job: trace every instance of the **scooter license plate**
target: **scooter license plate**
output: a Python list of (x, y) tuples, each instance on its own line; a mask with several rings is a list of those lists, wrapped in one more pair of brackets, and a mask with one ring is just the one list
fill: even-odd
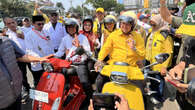
[(48, 93), (46, 92), (36, 90), (30, 89), (30, 97), (31, 99), (43, 102), (48, 103)]

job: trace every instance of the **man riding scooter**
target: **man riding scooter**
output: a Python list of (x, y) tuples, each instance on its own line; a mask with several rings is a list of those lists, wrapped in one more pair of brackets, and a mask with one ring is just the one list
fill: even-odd
[[(120, 29), (110, 34), (105, 43), (101, 49), (99, 54), (98, 56), (98, 60), (95, 65), (96, 72), (101, 67), (106, 56), (110, 55), (110, 58), (107, 63), (109, 64), (113, 64), (116, 62), (124, 62), (130, 65), (131, 66), (137, 67), (138, 66), (137, 63), (142, 60), (143, 60), (145, 56), (145, 52), (144, 41), (140, 34), (134, 31), (135, 24), (135, 20), (131, 17), (127, 15), (120, 17)], [(109, 77), (99, 74), (98, 78), (96, 80), (97, 92), (101, 92), (102, 90), (103, 85), (108, 81), (109, 81)], [(137, 74), (138, 77), (143, 75), (141, 74)]]
[(87, 37), (82, 34), (78, 34), (79, 28), (79, 26), (77, 20), (73, 18), (69, 18), (65, 23), (66, 32), (68, 33), (62, 40), (59, 48), (57, 54), (56, 52), (55, 56), (60, 57), (62, 57), (65, 53), (66, 55), (66, 59), (71, 61), (76, 64), (77, 64), (76, 71), (82, 85), (85, 92), (87, 96), (87, 101), (86, 99), (87, 104), (89, 104), (89, 100), (92, 94), (92, 87), (89, 81), (88, 75), (87, 62), (87, 56), (85, 55), (74, 55), (75, 51), (78, 48), (76, 47), (81, 47), (85, 49), (83, 50), (90, 52), (90, 47)]

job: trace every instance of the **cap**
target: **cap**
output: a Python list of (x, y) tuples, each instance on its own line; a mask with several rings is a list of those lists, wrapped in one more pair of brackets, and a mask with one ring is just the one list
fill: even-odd
[(195, 38), (195, 30), (194, 32), (195, 26), (195, 10), (194, 6), (195, 8), (195, 3), (191, 5), (185, 8), (187, 9), (184, 10), (183, 19), (183, 23), (178, 29), (176, 32), (178, 34), (185, 34), (190, 36), (194, 36)]
[(100, 12), (104, 13), (104, 9), (102, 8), (98, 8), (97, 7), (96, 12)]

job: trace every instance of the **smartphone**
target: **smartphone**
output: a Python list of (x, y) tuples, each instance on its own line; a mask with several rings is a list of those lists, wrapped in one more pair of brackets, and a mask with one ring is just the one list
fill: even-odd
[(120, 103), (120, 98), (117, 96), (113, 94), (106, 93), (102, 94), (104, 93), (94, 93), (92, 97), (94, 109), (95, 107), (96, 109), (105, 108), (111, 110), (116, 110), (114, 109), (115, 105), (115, 101), (119, 101)]
[(175, 87), (178, 87), (176, 83), (168, 79), (167, 81)]

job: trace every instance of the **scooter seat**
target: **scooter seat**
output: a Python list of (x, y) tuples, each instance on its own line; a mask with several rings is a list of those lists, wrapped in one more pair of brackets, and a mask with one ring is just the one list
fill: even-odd
[(72, 67), (70, 68), (66, 69), (68, 68), (64, 68), (63, 67), (62, 72), (66, 77), (66, 75), (71, 76), (77, 75), (76, 68), (77, 67)]

